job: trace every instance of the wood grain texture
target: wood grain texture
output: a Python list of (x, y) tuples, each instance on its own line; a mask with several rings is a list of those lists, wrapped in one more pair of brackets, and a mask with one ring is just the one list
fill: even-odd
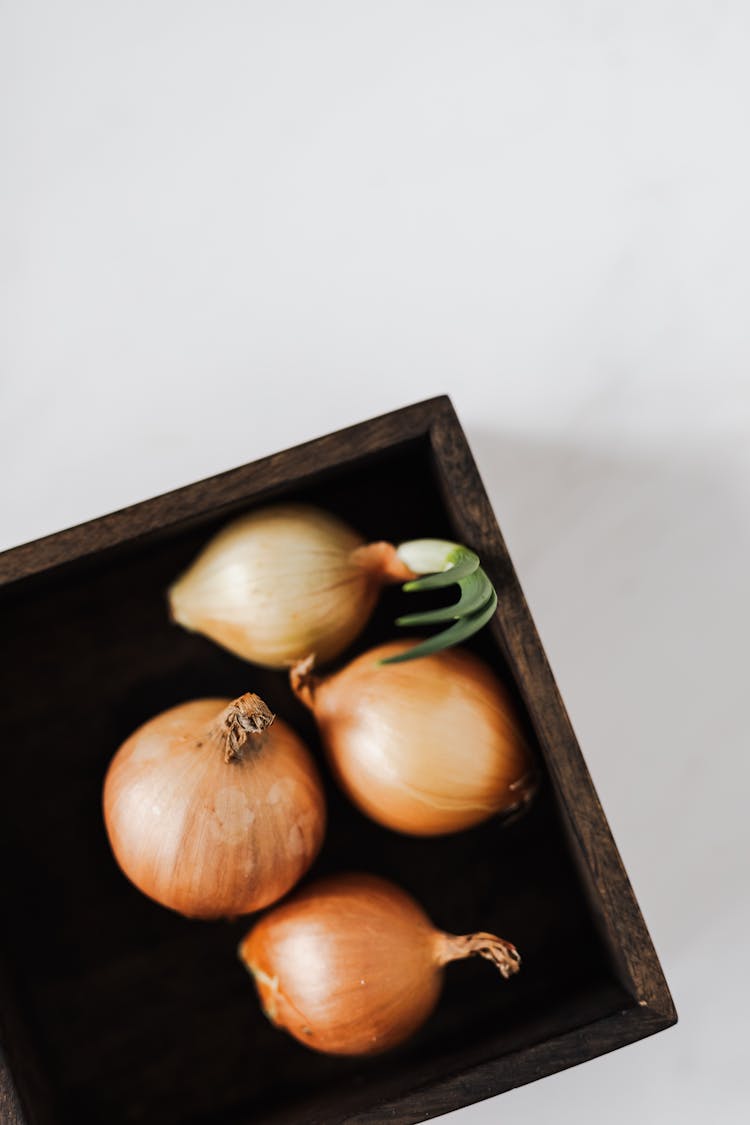
[[(25, 1125), (98, 1122), (215, 1125), (414, 1121), (426, 1119), (587, 1059), (664, 1028), (676, 1019), (667, 987), (466, 441), (447, 397), (429, 400), (0, 555), (0, 593), (9, 666), (1, 684), (0, 849), (6, 858), (0, 925), (2, 1037), (26, 1117), (19, 1117), (7, 1071), (0, 1070), (2, 1098)], [(500, 595), (495, 622), (469, 645), (493, 666), (514, 694), (541, 766), (542, 787), (528, 814), (506, 827), (498, 820), (452, 837), (417, 841), (388, 832), (360, 816), (326, 775), (330, 828), (313, 876), (359, 867), (394, 880), (414, 895), (441, 930), (500, 932), (519, 946), (524, 970), (501, 988), (489, 988), (492, 968), (471, 962), (448, 967), (443, 996), (429, 1024), (404, 1046), (376, 1060), (334, 1059), (312, 1054), (266, 1024), (234, 950), (249, 924), (189, 923), (141, 897), (120, 875), (106, 844), (100, 809), (101, 783), (112, 753), (135, 727), (160, 710), (192, 697), (256, 691), (320, 753), (313, 721), (294, 698), (282, 673), (253, 668), (168, 622), (164, 597), (167, 585), (227, 516), (278, 497), (316, 502), (345, 518), (371, 539), (436, 535), (462, 539), (477, 550)], [(414, 608), (413, 599), (389, 588), (353, 653), (392, 637), (395, 616)]]
[[(598, 917), (611, 947), (618, 951), (624, 984), (640, 1007), (644, 1004), (672, 1022), (677, 1017), (660, 965), (587, 768), (478, 471), (452, 405), (443, 402), (431, 432), (436, 461), (445, 484), (444, 497), (463, 536), (475, 546), (498, 592), (498, 606), (493, 626), (508, 657), (544, 753), (547, 766), (566, 815), (565, 822), (574, 840), (577, 859), (584, 876)], [(471, 505), (457, 500), (466, 496), (472, 497)]]
[(5, 1057), (4, 1052), (0, 1051), (0, 1122), (4, 1125), (24, 1125), (25, 1120)]
[[(411, 1125), (444, 1113), (446, 1103), (468, 1104), (457, 1100), (471, 1090), (473, 1103), (532, 1082), (551, 1073), (561, 1071), (581, 1062), (581, 1051), (587, 1051), (589, 1059), (660, 1031), (665, 1026), (660, 1017), (647, 1012), (633, 1018), (632, 1011), (625, 1011), (569, 1034), (558, 1036), (485, 1066), (437, 1081), (429, 1087), (418, 1090), (395, 1103), (378, 1106), (376, 1110), (341, 1118), (353, 1125), (381, 1125), (385, 1121), (400, 1125)], [(325, 1125), (323, 1118), (315, 1125)]]

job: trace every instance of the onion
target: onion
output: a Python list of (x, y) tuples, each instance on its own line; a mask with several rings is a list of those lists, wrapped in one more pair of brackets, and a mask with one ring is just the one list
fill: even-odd
[(486, 664), (463, 648), (451, 648), (409, 663), (387, 662), (410, 647), (410, 641), (395, 641), (370, 650), (333, 675), (322, 679), (312, 675), (312, 657), (298, 663), (290, 672), (293, 691), (314, 713), (329, 759), (343, 789), (361, 810), (383, 826), (411, 835), (424, 836), (452, 833), (483, 821), (495, 814), (520, 808), (533, 794), (534, 780), (531, 756), (509, 693)]
[(314, 650), (322, 663), (341, 653), (360, 632), (372, 614), (382, 583), (413, 577), (413, 572), (399, 560), (394, 547), (384, 543), (366, 545), (361, 537), (337, 517), (311, 506), (286, 504), (265, 508), (238, 518), (218, 533), (168, 592), (173, 619), (187, 628), (204, 634), (238, 656), (264, 666), (280, 668)]
[(181, 704), (156, 716), (133, 733), (117, 751), (106, 774), (103, 795), (105, 825), (115, 857), (126, 876), (147, 896), (184, 915), (200, 918), (232, 917), (262, 908), (285, 894), (307, 870), (321, 846), (325, 825), (325, 799), (311, 754), (290, 727), (276, 718), (256, 695), (247, 694), (231, 702), (220, 699), (201, 699)]
[(348, 874), (320, 880), (272, 910), (253, 927), (240, 946), (239, 955), (252, 974), (267, 1018), (305, 1045), (322, 1052), (339, 1055), (377, 1054), (404, 1041), (426, 1020), (438, 1001), (445, 964), (477, 954), (491, 961), (506, 979), (518, 971), (521, 959), (513, 945), (489, 933), (455, 936), (437, 931), (421, 908), (407, 893), (386, 880), (370, 875)]
[(168, 591), (172, 618), (189, 630), (200, 632), (242, 658), (279, 669), (314, 651), (320, 663), (339, 655), (363, 629), (371, 614), (383, 584), (407, 580), (403, 590), (413, 593), (458, 584), (460, 598), (452, 605), (399, 618), (397, 625), (452, 624), (397, 657), (402, 662), (460, 643), (484, 626), (494, 613), (498, 598), (475, 553), (459, 543), (438, 539), (408, 540), (397, 547), (383, 540), (365, 545), (364, 540), (337, 517), (308, 505), (280, 504), (237, 518), (218, 533)]

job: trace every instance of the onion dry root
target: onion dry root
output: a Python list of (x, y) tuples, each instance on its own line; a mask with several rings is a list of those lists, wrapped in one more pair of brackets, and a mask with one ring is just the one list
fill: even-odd
[(455, 936), (437, 930), (413, 898), (392, 883), (371, 875), (347, 874), (320, 880), (273, 909), (253, 927), (240, 946), (239, 955), (253, 976), (263, 1008), (269, 1020), (312, 1049), (335, 1055), (364, 1055), (380, 1053), (404, 1041), (426, 1021), (439, 999), (445, 964), (477, 955), (490, 961), (507, 980), (520, 969), (520, 958), (514, 945), (489, 933)]

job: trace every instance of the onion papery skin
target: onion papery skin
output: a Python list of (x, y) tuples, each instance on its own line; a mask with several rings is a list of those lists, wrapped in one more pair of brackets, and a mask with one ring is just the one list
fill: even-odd
[(263, 733), (251, 734), (236, 754), (232, 754), (225, 715), (249, 696), (230, 704), (226, 699), (202, 699), (185, 703), (163, 712), (136, 730), (117, 751), (106, 775), (103, 793), (104, 821), (113, 853), (124, 874), (147, 896), (188, 917), (212, 919), (249, 913), (272, 903), (289, 891), (306, 871), (322, 845), (326, 817), (324, 792), (312, 757), (295, 732), (278, 717)]
[(402, 565), (388, 575), (388, 564), (394, 565), (395, 549), (390, 547), (387, 560), (378, 551), (364, 546), (364, 539), (336, 516), (309, 505), (281, 504), (261, 509), (232, 521), (213, 538), (168, 592), (172, 618), (184, 627), (203, 634), (241, 658), (266, 667), (281, 668), (313, 651), (320, 663), (338, 656), (363, 629), (373, 611), (382, 583), (412, 574)]
[(487, 665), (468, 650), (457, 647), (402, 664), (377, 664), (381, 660), (411, 648), (414, 640), (399, 640), (371, 649), (328, 678), (318, 679), (307, 671), (305, 661), (291, 671), (292, 687), (314, 713), (327, 754), (340, 785), (360, 810), (385, 827), (414, 836), (442, 835), (463, 830), (524, 804), (533, 793), (535, 773), (531, 755), (510, 693)]
[(252, 973), (267, 1017), (307, 1046), (329, 1054), (358, 1055), (379, 1053), (409, 1037), (428, 1017), (441, 994), (442, 974), (435, 955), (435, 932), (424, 912), (405, 892), (376, 877), (350, 875), (320, 881), (273, 910), (257, 924), (241, 947), (241, 956)]
[(512, 945), (489, 934), (455, 937), (436, 930), (420, 906), (405, 892), (388, 881), (371, 875), (345, 874), (318, 881), (271, 910), (252, 929), (240, 946), (239, 955), (253, 976), (263, 1009), (269, 1020), (312, 1049), (334, 1055), (373, 1055), (389, 1049), (409, 1038), (431, 1014), (441, 993), (444, 966), (449, 962), (477, 954), (490, 958), (506, 978), (516, 972), (521, 961)]

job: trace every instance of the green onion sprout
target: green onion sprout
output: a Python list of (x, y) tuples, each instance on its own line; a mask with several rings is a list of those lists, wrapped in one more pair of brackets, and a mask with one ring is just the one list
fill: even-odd
[(479, 557), (466, 546), (445, 540), (424, 539), (405, 542), (397, 548), (397, 555), (406, 566), (421, 577), (406, 582), (401, 589), (408, 593), (439, 589), (455, 584), (459, 587), (459, 599), (447, 607), (404, 615), (395, 620), (398, 626), (418, 627), (452, 621), (448, 627), (402, 653), (383, 659), (380, 663), (398, 663), (429, 655), (463, 642), (480, 630), (493, 617), (497, 604), (496, 591), (480, 564)]

